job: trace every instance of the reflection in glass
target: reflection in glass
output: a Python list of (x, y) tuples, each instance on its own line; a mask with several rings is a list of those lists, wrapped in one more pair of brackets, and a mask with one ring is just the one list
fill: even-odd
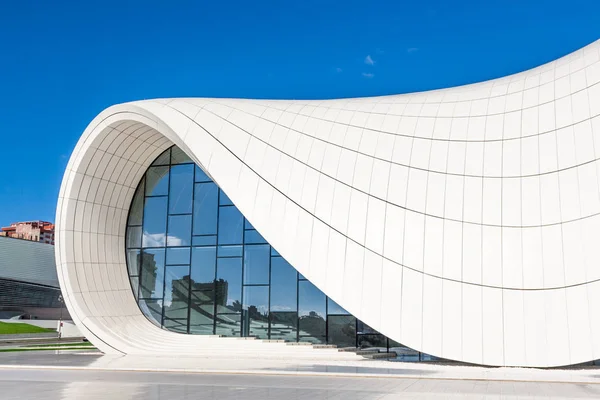
[(362, 321), (359, 320), (357, 323), (357, 333), (360, 334), (379, 334), (379, 332), (368, 325)]
[(328, 315), (327, 322), (328, 327), (327, 331), (328, 337), (327, 339), (328, 343), (334, 343), (341, 347), (356, 347), (356, 317), (349, 315)]
[(212, 181), (208, 176), (201, 168), (196, 165), (195, 168), (195, 182), (208, 182), (212, 183)]
[(269, 284), (270, 249), (268, 245), (249, 245), (244, 247), (244, 284)]
[(191, 159), (184, 151), (177, 147), (172, 147), (171, 150), (171, 164), (175, 164), (192, 163)]
[(188, 304), (189, 298), (189, 266), (167, 266), (165, 273), (165, 285), (163, 309), (165, 319), (171, 320), (171, 327), (179, 326), (178, 330), (181, 331), (183, 329), (178, 325), (185, 323), (185, 330), (187, 330)]
[(192, 212), (193, 177), (194, 166), (191, 164), (186, 165), (176, 165), (171, 168), (169, 200), (169, 214), (188, 214)]
[(243, 253), (243, 247), (240, 245), (232, 245), (228, 246), (219, 246), (218, 249), (218, 257), (242, 257)]
[(200, 183), (195, 185), (194, 201), (193, 208), (194, 217), (193, 234), (196, 235), (208, 235), (217, 234), (218, 197), (218, 187), (213, 183)]
[(270, 329), (271, 339), (285, 340), (294, 342), (297, 341), (297, 334), (298, 314), (294, 311), (271, 311), (270, 318), (271, 325)]
[(142, 227), (136, 226), (132, 227), (130, 227), (127, 232), (127, 248), (140, 248), (141, 246)]
[(140, 259), (141, 259), (140, 255), (140, 251), (139, 249), (135, 249), (133, 250), (128, 250), (127, 253), (127, 259), (128, 271), (130, 276), (138, 276), (140, 273), (140, 263), (141, 265)]
[[(215, 309), (214, 294), (214, 290), (204, 290), (200, 291), (191, 291), (190, 314), (190, 329), (194, 326), (206, 326), (210, 325), (210, 330), (212, 330)], [(205, 327), (196, 329), (200, 330), (208, 329)]]
[(327, 301), (327, 311), (328, 315), (349, 315), (350, 313), (340, 306), (330, 298), (328, 298)]
[(157, 198), (146, 198), (144, 210), (143, 238), (142, 243), (143, 247), (164, 247), (166, 242), (165, 240), (166, 226), (167, 197), (159, 197)]
[(255, 230), (246, 230), (245, 233), (244, 240), (245, 244), (258, 244), (267, 243), (265, 239)]
[(227, 283), (226, 288), (226, 301), (220, 301), (219, 297), (220, 293), (217, 293), (217, 304), (225, 304), (230, 310), (222, 310), (228, 312), (241, 312), (241, 298), (242, 276), (242, 258), (219, 258), (217, 262), (217, 280), (220, 279)]
[(133, 226), (142, 224), (143, 215), (144, 197), (145, 179), (143, 178), (135, 192), (134, 196), (129, 213), (128, 221), (128, 225)]
[(161, 166), (159, 167), (150, 167), (146, 173), (146, 196), (153, 196), (166, 195), (168, 194), (169, 176), (169, 166)]
[(389, 345), (404, 360), (420, 360), (433, 358), (391, 341), (353, 316), (325, 295), (286, 261), (243, 216), (223, 191), (178, 148), (174, 147), (161, 154), (142, 178), (133, 198), (127, 224), (125, 253), (132, 291), (144, 315), (156, 325), (168, 330), (184, 333), (242, 336), (336, 344), (341, 347), (350, 346), (374, 347), (384, 349)]
[(168, 248), (166, 255), (166, 261), (167, 265), (181, 265), (190, 264), (190, 247), (183, 247), (181, 248)]
[(384, 335), (378, 334), (370, 334), (360, 335), (360, 333), (357, 337), (358, 348), (376, 348), (387, 351), (387, 339)]
[(241, 314), (219, 314), (216, 318), (216, 324), (215, 334), (219, 335), (230, 336), (241, 336)]
[(299, 289), (298, 303), (299, 305), (299, 337), (301, 341), (307, 341), (315, 343), (321, 343), (326, 341), (326, 326), (325, 322), (326, 310), (326, 299), (324, 294), (309, 281), (299, 281), (298, 285)]
[(139, 277), (137, 276), (131, 276), (130, 279), (131, 284), (135, 299), (138, 300), (139, 296)]
[(217, 239), (216, 235), (209, 235), (207, 236), (193, 236), (192, 239), (192, 245), (195, 246), (213, 246), (217, 244)]
[(192, 265), (191, 270), (192, 286), (192, 290), (201, 290), (195, 286), (197, 285), (204, 284), (213, 282), (215, 278), (216, 258), (216, 247), (196, 247), (192, 249)]
[(156, 325), (161, 326), (162, 314), (162, 299), (146, 299), (140, 298), (138, 303), (141, 310), (148, 319)]
[(152, 164), (152, 166), (163, 165), (167, 165), (171, 162), (170, 161), (171, 148), (170, 148), (166, 150), (159, 156), (156, 159)]
[(239, 210), (233, 206), (219, 207), (218, 236), (218, 243), (223, 245), (230, 244), (242, 244), (243, 232), (243, 217)]
[(221, 190), (220, 192), (219, 205), (226, 206), (232, 206), (233, 204), (233, 203), (225, 193)]
[(297, 273), (295, 269), (281, 257), (273, 257), (271, 260), (271, 311), (276, 312), (292, 311), (297, 312)]
[(268, 338), (268, 331), (269, 327), (268, 322), (269, 296), (269, 286), (245, 286), (243, 296), (244, 300), (243, 305), (243, 328), (244, 326), (243, 336), (254, 336), (260, 338)]
[(165, 249), (147, 249), (142, 252), (141, 257), (140, 284), (140, 297), (145, 298), (163, 298), (163, 285), (164, 269), (165, 265), (164, 261)]
[(168, 235), (167, 242), (167, 246), (191, 246), (191, 215), (178, 215), (176, 216), (169, 216)]

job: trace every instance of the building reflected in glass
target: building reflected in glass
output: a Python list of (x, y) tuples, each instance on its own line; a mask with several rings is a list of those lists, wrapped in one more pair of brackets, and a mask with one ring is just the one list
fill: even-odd
[(158, 157), (141, 180), (131, 205), (126, 238), (128, 267), (132, 288), (142, 311), (153, 323), (167, 330), (191, 334), (214, 334), (228, 336), (253, 336), (257, 338), (335, 344), (341, 347), (370, 347), (399, 349), (420, 359), (421, 355), (390, 340), (357, 319), (330, 299), (308, 280), (298, 273), (253, 227), (218, 186), (178, 148), (172, 147)]

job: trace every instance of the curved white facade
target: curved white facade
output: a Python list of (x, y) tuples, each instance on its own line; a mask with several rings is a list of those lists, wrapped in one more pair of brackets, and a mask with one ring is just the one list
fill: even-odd
[(129, 207), (138, 182), (150, 164), (164, 150), (175, 143), (212, 177), (265, 239), (302, 274), (353, 315), (400, 343), (436, 356), (478, 364), (545, 367), (580, 363), (600, 358), (600, 80), (600, 41), (544, 66), (504, 78), (456, 88), (385, 97), (314, 101), (283, 101), (220, 99), (165, 99), (135, 102), (109, 107), (91, 122), (73, 152), (61, 187), (57, 215), (57, 265), (62, 290), (71, 315), (88, 338), (104, 352), (188, 354), (206, 338), (169, 332), (153, 326), (142, 314), (131, 292), (125, 260), (125, 230)]

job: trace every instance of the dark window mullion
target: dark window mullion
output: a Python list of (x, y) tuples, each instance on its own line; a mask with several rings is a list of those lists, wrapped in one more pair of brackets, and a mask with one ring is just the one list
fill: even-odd
[(166, 222), (164, 247), (165, 257), (165, 261), (163, 267), (163, 285), (161, 319), (161, 328), (164, 328), (165, 310), (165, 298), (167, 270), (166, 263), (166, 251), (168, 242), (169, 234), (169, 218), (170, 196), (171, 172), (170, 155), (169, 157), (169, 168), (167, 176), (168, 181), (167, 188), (167, 193), (166, 216), (165, 214)]
[[(190, 237), (189, 258), (188, 281), (188, 301), (187, 306), (188, 310), (187, 315), (188, 322), (187, 323), (187, 333), (189, 334), (191, 331), (191, 313), (192, 291), (192, 279), (191, 275), (192, 269), (192, 254), (193, 252), (191, 247), (193, 239)], [(191, 214), (182, 214), (185, 215), (191, 215), (191, 222), (190, 233), (193, 234), (194, 222), (194, 214), (195, 188), (195, 181), (196, 169), (194, 165), (192, 175), (192, 187), (191, 210)]]

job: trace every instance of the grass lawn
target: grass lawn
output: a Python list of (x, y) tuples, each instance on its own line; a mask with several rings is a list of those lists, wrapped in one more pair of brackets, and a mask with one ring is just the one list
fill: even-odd
[(38, 333), (42, 333), (55, 332), (55, 329), (50, 329), (42, 328), (24, 323), (8, 323), (0, 322), (0, 334), (17, 334)]
[(33, 344), (29, 345), (21, 346), (22, 348), (26, 348), (33, 347), (38, 348), (53, 347), (51, 348), (60, 347), (89, 347), (93, 348), (94, 347), (92, 343), (87, 342), (83, 342), (79, 343), (68, 343), (46, 344)]

